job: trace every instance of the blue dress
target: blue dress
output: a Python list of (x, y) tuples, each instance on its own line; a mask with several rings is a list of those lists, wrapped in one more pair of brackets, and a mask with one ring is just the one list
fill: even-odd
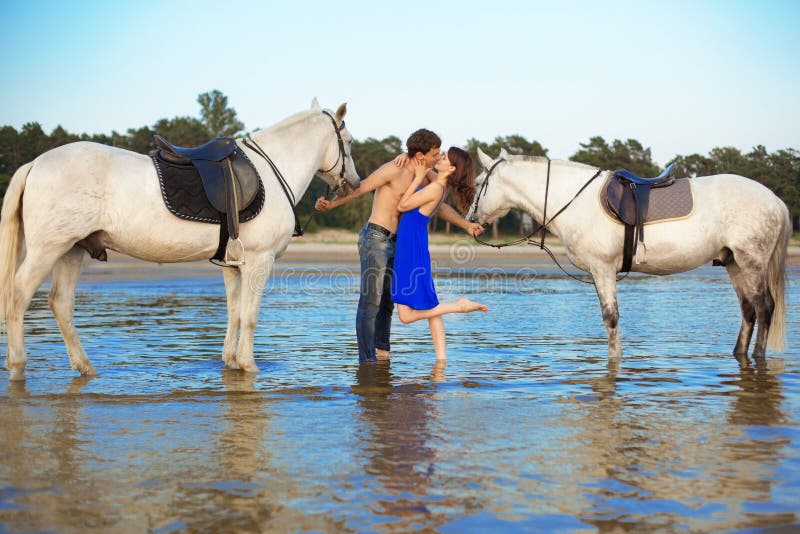
[(391, 288), (392, 299), (395, 303), (406, 305), (416, 310), (425, 310), (433, 308), (439, 304), (432, 277), (431, 260), (428, 245), (428, 225), (430, 217), (420, 213), (418, 207), (405, 213), (401, 216), (398, 228)]

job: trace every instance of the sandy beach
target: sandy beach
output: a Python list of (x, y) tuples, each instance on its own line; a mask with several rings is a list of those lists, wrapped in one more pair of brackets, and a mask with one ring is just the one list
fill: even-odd
[[(546, 252), (533, 245), (518, 245), (498, 249), (481, 245), (466, 236), (454, 234), (432, 234), (430, 238), (431, 257), (439, 269), (456, 269), (461, 268), (476, 269), (501, 267), (505, 269), (542, 268), (557, 269)], [(316, 233), (293, 239), (285, 252), (276, 262), (276, 269), (288, 269), (306, 266), (325, 266), (358, 269), (357, 233), (338, 230), (324, 230)], [(82, 275), (92, 279), (133, 279), (169, 277), (218, 277), (220, 268), (207, 261), (162, 264), (142, 261), (110, 250), (107, 263), (91, 260), (85, 263)], [(555, 240), (549, 240), (545, 243), (563, 266), (571, 272), (577, 272), (565, 256), (563, 247)], [(800, 246), (790, 246), (788, 265), (794, 267), (800, 266)]]

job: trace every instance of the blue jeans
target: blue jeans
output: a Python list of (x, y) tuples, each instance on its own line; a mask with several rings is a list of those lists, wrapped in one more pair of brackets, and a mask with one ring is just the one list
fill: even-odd
[(391, 299), (391, 279), (395, 245), (394, 238), (366, 225), (360, 231), (358, 245), (361, 267), (360, 295), (356, 317), (356, 331), (359, 354), (359, 362), (376, 361), (376, 348), (390, 351), (390, 331), (394, 304)]

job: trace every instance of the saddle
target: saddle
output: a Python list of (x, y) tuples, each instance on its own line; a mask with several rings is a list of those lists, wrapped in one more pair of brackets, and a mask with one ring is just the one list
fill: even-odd
[[(245, 219), (249, 220), (257, 215), (263, 205), (264, 189), (258, 174), (252, 163), (233, 138), (219, 137), (197, 147), (187, 148), (175, 146), (159, 134), (153, 137), (159, 150), (153, 155), (162, 185), (162, 191), (168, 206), (175, 213), (167, 197), (167, 189), (178, 180), (188, 181), (199, 176), (206, 203), (218, 213), (219, 217), (182, 217), (205, 222), (217, 222), (221, 223), (220, 244), (213, 259), (223, 260), (226, 265), (240, 265), (244, 263), (244, 247), (239, 238), (239, 224), (245, 211), (260, 197), (261, 201), (257, 211), (245, 214)], [(195, 206), (194, 211), (202, 211), (203, 206)], [(194, 172), (187, 176), (189, 165)], [(181, 169), (184, 176), (179, 176)], [(166, 180), (174, 183), (165, 184)]]
[(623, 259), (622, 272), (630, 271), (633, 258), (637, 255), (638, 247), (642, 245), (642, 254), (636, 263), (646, 263), (644, 252), (646, 248), (644, 244), (644, 223), (650, 221), (649, 212), (651, 197), (651, 190), (655, 188), (666, 188), (676, 183), (674, 175), (675, 163), (667, 167), (663, 173), (657, 177), (651, 178), (640, 177), (625, 169), (614, 171), (604, 188), (603, 195), (605, 207), (625, 225), (625, 238), (623, 250)]

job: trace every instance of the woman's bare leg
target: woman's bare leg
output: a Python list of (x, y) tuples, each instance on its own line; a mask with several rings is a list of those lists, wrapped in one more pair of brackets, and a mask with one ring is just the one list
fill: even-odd
[(446, 335), (443, 320), (441, 316), (428, 318), (429, 325), (434, 346), (437, 360), (446, 360), (447, 356), (446, 351)]
[(488, 307), (482, 304), (471, 301), (465, 297), (461, 297), (456, 302), (440, 304), (433, 308), (426, 310), (415, 310), (406, 305), (401, 304), (397, 304), (398, 314), (401, 321), (405, 324), (412, 323), (421, 319), (428, 319), (451, 313), (466, 313), (479, 310), (484, 312), (488, 312)]

